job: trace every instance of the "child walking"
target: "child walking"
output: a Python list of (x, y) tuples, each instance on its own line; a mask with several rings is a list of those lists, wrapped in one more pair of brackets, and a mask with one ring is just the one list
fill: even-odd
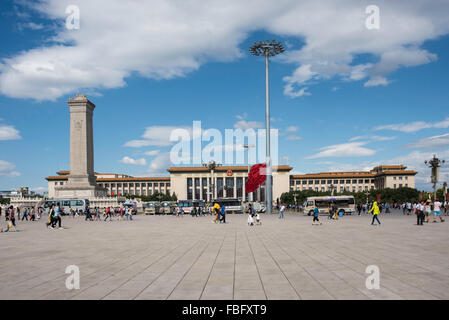
[(249, 213), (248, 216), (248, 221), (247, 219), (248, 223), (248, 226), (253, 226), (254, 224), (254, 218), (253, 218), (251, 213)]
[(319, 211), (318, 207), (315, 206), (313, 215), (313, 220), (312, 225), (315, 225), (315, 222), (318, 222), (317, 225), (321, 225), (322, 224), (319, 220)]

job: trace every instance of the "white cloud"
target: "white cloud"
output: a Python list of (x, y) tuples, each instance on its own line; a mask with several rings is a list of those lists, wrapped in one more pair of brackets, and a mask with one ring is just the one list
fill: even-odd
[(369, 68), (372, 68), (372, 64), (368, 63), (369, 64), (362, 64), (354, 66), (350, 72), (349, 78), (352, 80), (360, 80), (367, 77)]
[(298, 140), (301, 140), (302, 138), (300, 136), (294, 135), (290, 135), (285, 139), (294, 141)]
[(378, 76), (374, 77), (368, 81), (364, 83), (365, 88), (366, 87), (381, 86), (385, 86), (389, 84), (390, 82), (385, 77), (381, 76)]
[(307, 91), (308, 87), (304, 87), (300, 89), (295, 91), (293, 84), (294, 83), (287, 83), (284, 89), (284, 94), (293, 98), (295, 98), (303, 96), (307, 96), (311, 95), (311, 93)]
[(144, 158), (138, 159), (134, 159), (127, 156), (126, 156), (119, 160), (120, 163), (135, 165), (139, 165), (141, 166), (146, 165), (146, 160)]
[(386, 136), (370, 135), (365, 135), (363, 136), (357, 136), (350, 139), (348, 140), (351, 141), (356, 141), (364, 139), (364, 140), (379, 141), (387, 141), (394, 140), (397, 138), (394, 136)]
[(26, 29), (35, 30), (42, 30), (44, 27), (44, 25), (42, 24), (30, 22), (26, 23), (18, 23), (18, 29), (21, 31)]
[(188, 127), (186, 126), (182, 127), (170, 126), (151, 126), (146, 128), (144, 133), (142, 136), (143, 139), (137, 140), (133, 140), (129, 141), (124, 144), (125, 147), (135, 147), (137, 148), (147, 146), (169, 146), (177, 142), (175, 141), (170, 141), (170, 136), (173, 131), (179, 129), (183, 129), (187, 131), (192, 138), (192, 127)]
[(366, 142), (350, 142), (346, 143), (328, 146), (318, 149), (322, 151), (316, 154), (306, 157), (306, 159), (311, 159), (331, 157), (349, 157), (370, 156), (376, 154), (376, 150), (365, 148)]
[(40, 193), (48, 192), (48, 187), (35, 187), (30, 189), (35, 192)]
[(152, 151), (148, 151), (143, 154), (150, 156), (154, 156), (158, 154), (159, 154), (160, 150), (150, 150)]
[(299, 127), (297, 126), (290, 126), (286, 128), (286, 131), (289, 132), (295, 132), (299, 130)]
[(419, 131), (424, 129), (433, 128), (448, 128), (449, 126), (449, 116), (442, 121), (437, 122), (433, 123), (421, 121), (419, 121), (408, 123), (404, 123), (387, 125), (383, 125), (375, 127), (374, 130), (378, 131), (383, 130), (387, 130), (398, 131), (406, 133), (410, 133)]
[(15, 177), (20, 176), (20, 173), (16, 171), (14, 171), (15, 167), (16, 166), (12, 163), (2, 160), (0, 160), (0, 176), (7, 177)]
[(424, 138), (411, 143), (404, 146), (404, 147), (409, 148), (416, 148), (430, 150), (447, 147), (449, 146), (449, 133), (447, 134), (446, 134), (435, 136)]
[(18, 130), (17, 130), (12, 126), (8, 125), (4, 125), (0, 124), (0, 141), (3, 140), (16, 140), (21, 139), (21, 137)]
[[(380, 0), (377, 4), (381, 9), (381, 29), (369, 31), (365, 26), (365, 3), (355, 0), (340, 1), (288, 0), (273, 1), (269, 0), (233, 0), (208, 2), (207, 7), (202, 0), (180, 1), (167, 1), (77, 0), (76, 5), (80, 8), (81, 26), (79, 30), (67, 30), (64, 25), (66, 1), (54, 0), (42, 0), (29, 6), (36, 9), (44, 17), (58, 22), (54, 36), (41, 46), (25, 51), (4, 59), (0, 64), (0, 92), (10, 97), (43, 100), (53, 100), (81, 89), (95, 89), (123, 87), (126, 83), (126, 78), (133, 74), (156, 79), (168, 79), (184, 76), (210, 61), (230, 61), (244, 56), (240, 46), (250, 33), (261, 30), (274, 34), (303, 40), (304, 45), (299, 49), (291, 48), (280, 60), (295, 64), (296, 70), (289, 76), (285, 76), (285, 94), (294, 97), (310, 95), (305, 87), (320, 81), (338, 77), (355, 81), (368, 78), (364, 86), (385, 85), (389, 83), (387, 76), (400, 67), (411, 67), (435, 61), (435, 55), (420, 47), (426, 41), (449, 33), (449, 22), (446, 17), (449, 7), (448, 0), (435, 0), (431, 2), (419, 0), (405, 2)], [(377, 63), (353, 65), (354, 60), (361, 54), (373, 56)]]
[(162, 175), (167, 174), (167, 171), (166, 171), (169, 167), (173, 165), (173, 164), (170, 159), (170, 152), (165, 152), (167, 153), (162, 153), (160, 154), (151, 161), (148, 168), (147, 173), (151, 175)]
[(261, 122), (253, 121), (239, 120), (234, 124), (234, 128), (236, 129), (240, 129), (244, 130), (249, 129), (255, 129), (264, 128), (264, 126)]

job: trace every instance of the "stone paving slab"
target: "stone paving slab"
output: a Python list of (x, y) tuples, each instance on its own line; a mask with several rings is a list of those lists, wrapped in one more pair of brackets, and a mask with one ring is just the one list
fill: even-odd
[[(313, 226), (311, 217), (295, 214), (286, 214), (285, 219), (278, 219), (277, 215), (262, 215), (263, 225), (250, 227), (246, 225), (247, 215), (228, 215), (226, 224), (213, 224), (210, 217), (136, 216), (134, 221), (86, 221), (82, 218), (63, 217), (64, 230), (47, 230), (43, 220), (36, 222), (18, 222), (20, 232), (0, 233), (1, 248), (0, 253), (0, 299), (187, 299), (191, 300), (226, 299), (258, 299), (386, 299), (391, 300), (414, 299), (449, 299), (449, 222), (416, 225), (416, 218), (396, 213), (381, 216), (382, 226), (370, 226), (370, 216), (345, 216), (336, 221), (321, 217), (323, 225)], [(80, 290), (69, 290), (64, 286), (68, 275), (64, 271), (69, 264), (80, 267)], [(380, 290), (368, 290), (364, 284), (368, 276), (364, 271), (371, 264), (380, 268)]]

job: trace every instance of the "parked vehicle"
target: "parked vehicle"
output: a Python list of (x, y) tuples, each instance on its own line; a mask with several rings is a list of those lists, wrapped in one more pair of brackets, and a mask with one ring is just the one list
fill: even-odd
[(304, 211), (309, 215), (313, 214), (313, 208), (318, 207), (320, 214), (327, 214), (327, 209), (330, 204), (334, 204), (337, 208), (339, 215), (342, 215), (355, 213), (355, 201), (354, 196), (320, 196), (316, 197), (308, 197), (304, 205)]
[(160, 214), (160, 203), (155, 201), (151, 201), (153, 202), (146, 203), (144, 206), (144, 212), (147, 216), (148, 215)]
[(89, 205), (89, 200), (87, 199), (54, 199), (50, 200), (46, 200), (43, 205), (44, 209), (48, 213), (49, 208), (54, 204), (56, 206), (58, 202), (63, 212), (60, 214), (64, 215), (68, 215), (70, 212), (70, 207), (74, 210), (79, 210), (84, 211), (87, 205), (88, 207)]
[(218, 203), (221, 206), (225, 205), (226, 209), (226, 213), (242, 213), (245, 211), (245, 207), (242, 203), (242, 200), (237, 198), (224, 198), (220, 199), (217, 199), (211, 202), (212, 207), (214, 203)]
[(176, 212), (176, 208), (177, 204), (176, 201), (165, 201), (160, 203), (159, 212), (162, 214), (173, 214)]

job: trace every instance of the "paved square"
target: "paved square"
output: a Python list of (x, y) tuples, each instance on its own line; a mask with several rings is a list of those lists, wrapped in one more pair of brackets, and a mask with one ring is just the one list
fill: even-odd
[[(382, 215), (382, 226), (370, 226), (370, 216), (348, 216), (332, 222), (321, 216), (322, 226), (313, 226), (311, 217), (287, 214), (284, 220), (277, 219), (277, 215), (262, 216), (263, 226), (246, 226), (247, 215), (227, 215), (227, 225), (211, 224), (211, 217), (138, 216), (132, 221), (85, 222), (83, 218), (63, 217), (64, 230), (47, 230), (43, 222), (19, 222), (20, 232), (0, 233), (0, 299), (449, 299), (449, 223), (430, 223), (416, 227), (416, 217), (398, 214)], [(65, 286), (67, 275), (64, 271), (68, 265), (77, 265), (80, 269), (82, 287), (78, 290), (68, 290)], [(380, 269), (380, 290), (367, 290), (365, 284), (367, 276), (365, 270), (368, 265), (377, 265)], [(2, 227), (6, 223), (2, 215)]]

